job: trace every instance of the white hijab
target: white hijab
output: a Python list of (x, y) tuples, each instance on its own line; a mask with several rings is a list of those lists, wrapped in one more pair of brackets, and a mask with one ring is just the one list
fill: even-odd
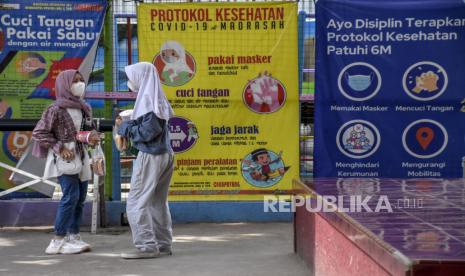
[(177, 73), (184, 72), (188, 72), (186, 73), (192, 74), (194, 73), (191, 69), (187, 64), (185, 51), (183, 46), (179, 43), (177, 41), (169, 40), (164, 43), (161, 48), (161, 51), (171, 49), (171, 50), (175, 50), (178, 55), (179, 55), (179, 59), (177, 61), (173, 63), (169, 63), (165, 61), (162, 59), (165, 63), (165, 67), (164, 67), (163, 71), (166, 71), (172, 69)]
[(168, 119), (175, 115), (162, 89), (160, 80), (156, 69), (153, 64), (146, 62), (139, 62), (125, 67), (125, 71), (128, 78), (136, 87), (138, 93), (131, 118), (133, 120), (150, 112), (154, 112), (158, 118), (163, 119), (168, 121)]

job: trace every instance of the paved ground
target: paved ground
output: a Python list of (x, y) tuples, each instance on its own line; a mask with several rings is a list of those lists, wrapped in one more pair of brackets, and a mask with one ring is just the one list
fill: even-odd
[(293, 252), (293, 245), (292, 223), (230, 223), (226, 224), (192, 224), (174, 225), (175, 240), (173, 248), (174, 256), (164, 256), (158, 259), (136, 260), (124, 260), (119, 257), (120, 252), (130, 249), (132, 245), (129, 228), (107, 229), (97, 235), (93, 235), (88, 232), (82, 233), (83, 239), (93, 246), (93, 251), (77, 255), (55, 255), (51, 256), (44, 254), (44, 250), (52, 236), (50, 228), (44, 229), (16, 229), (0, 228), (0, 275), (112, 275), (116, 276), (157, 275), (265, 275), (269, 276), (280, 275), (307, 275), (309, 272), (303, 263)]

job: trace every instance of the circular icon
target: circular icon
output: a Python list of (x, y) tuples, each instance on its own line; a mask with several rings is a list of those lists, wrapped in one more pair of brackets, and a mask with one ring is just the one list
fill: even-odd
[(184, 49), (184, 48), (179, 42), (170, 40), (165, 42), (162, 46), (159, 54), (154, 57), (153, 62), (154, 66), (156, 67), (162, 83), (168, 86), (180, 86), (185, 84), (191, 80), (194, 76), (196, 71), (196, 64), (192, 55)]
[(431, 158), (440, 154), (446, 147), (448, 143), (448, 134), (445, 128), (439, 123), (433, 120), (427, 119), (422, 119), (413, 122), (407, 126), (405, 130), (403, 131), (402, 140), (403, 145), (406, 151), (411, 155), (418, 158)]
[(375, 96), (379, 92), (381, 85), (382, 81), (381, 76), (379, 72), (375, 67), (370, 64), (363, 62), (355, 62), (344, 67), (339, 74), (338, 79), (338, 87), (341, 93), (347, 98), (356, 101), (362, 101), (367, 100)]
[(25, 77), (30, 78), (34, 78), (38, 77), (43, 74), (46, 70), (47, 65), (45, 59), (40, 54), (32, 52), (22, 52), (17, 55), (16, 64), (16, 71)]
[(428, 101), (436, 98), (443, 94), (447, 87), (448, 83), (448, 79), (447, 72), (439, 64), (428, 61), (423, 61), (412, 65), (404, 73), (402, 82), (404, 91), (412, 98), (421, 101)]
[(241, 167), (242, 175), (247, 182), (253, 186), (263, 188), (270, 187), (276, 184), (283, 178), (284, 174), (288, 171), (290, 167), (286, 167), (282, 159), (280, 153), (279, 155), (272, 151), (264, 148), (260, 148), (255, 150), (250, 153), (242, 160)]
[(198, 132), (195, 124), (191, 121), (182, 117), (177, 116), (170, 118), (168, 123), (169, 127), (169, 135), (172, 149), (176, 153), (180, 153), (188, 150), (193, 147), (193, 146), (199, 138)]
[(4, 132), (2, 144), (3, 146), (3, 151), (10, 160), (14, 162), (18, 162), (24, 152), (27, 148), (28, 145), (31, 138), (31, 132), (15, 131), (11, 132)]
[(258, 77), (253, 79), (248, 82), (243, 91), (243, 101), (248, 108), (253, 111), (257, 113), (272, 113), (280, 109), (284, 105), (286, 98), (286, 91), (283, 85), (280, 81), (269, 75), (265, 73), (264, 75), (259, 74)]
[(343, 154), (349, 157), (358, 159), (367, 157), (373, 154), (378, 148), (380, 144), (381, 138), (378, 129), (374, 125), (367, 121), (361, 120), (351, 120), (353, 121), (346, 122), (338, 131), (336, 138), (336, 142), (339, 149)]

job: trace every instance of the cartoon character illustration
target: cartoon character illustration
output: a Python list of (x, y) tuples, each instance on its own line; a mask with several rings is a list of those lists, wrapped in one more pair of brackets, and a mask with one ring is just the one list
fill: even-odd
[(186, 83), (192, 76), (194, 72), (188, 65), (186, 61), (186, 53), (184, 48), (178, 41), (169, 40), (164, 43), (161, 48), (161, 58), (165, 65), (162, 70), (162, 74), (161, 74), (165, 84), (170, 85), (178, 85)]
[(193, 139), (199, 139), (198, 132), (195, 125), (192, 121), (188, 121), (187, 123), (188, 131), (188, 142), (189, 142)]
[(282, 176), (289, 170), (290, 166), (284, 167), (279, 167), (273, 169), (271, 165), (280, 162), (281, 158), (282, 152), (280, 152), (277, 158), (272, 161), (268, 150), (264, 148), (259, 149), (255, 150), (251, 153), (252, 161), (244, 159), (243, 161), (247, 166), (242, 168), (243, 170), (249, 172), (253, 180), (260, 181), (265, 181), (272, 180), (281, 176)]
[(258, 77), (252, 80), (249, 80), (248, 85), (245, 92), (245, 101), (254, 111), (262, 113), (268, 113), (273, 112), (279, 109), (282, 105), (284, 101), (284, 93), (279, 91), (279, 87), (280, 85), (278, 81), (271, 76), (266, 70), (263, 75), (259, 73)]

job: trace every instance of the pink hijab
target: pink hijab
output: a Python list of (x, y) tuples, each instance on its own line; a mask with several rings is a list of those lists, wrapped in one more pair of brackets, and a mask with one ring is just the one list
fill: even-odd
[(91, 117), (91, 111), (90, 106), (78, 97), (74, 96), (71, 92), (71, 87), (75, 76), (79, 71), (72, 69), (60, 72), (56, 79), (55, 85), (56, 97), (55, 105), (56, 105), (62, 108), (73, 108), (80, 109), (84, 111), (87, 117)]
[[(57, 76), (55, 85), (56, 97), (55, 105), (62, 108), (74, 108), (83, 110), (87, 117), (91, 117), (91, 107), (78, 97), (72, 95), (71, 90), (71, 86), (73, 82), (75, 74), (80, 73), (76, 70), (64, 70)], [(38, 142), (34, 141), (32, 149), (32, 155), (39, 158), (47, 158), (48, 148), (42, 147)]]

